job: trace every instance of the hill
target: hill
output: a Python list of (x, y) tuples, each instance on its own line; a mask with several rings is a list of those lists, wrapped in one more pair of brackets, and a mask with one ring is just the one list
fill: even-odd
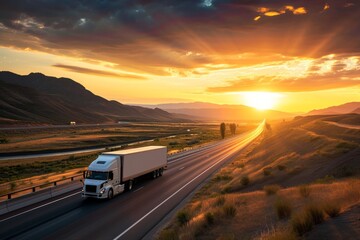
[(311, 111), (306, 115), (324, 115), (341, 114), (352, 113), (350, 112), (358, 113), (360, 108), (360, 102), (351, 102), (340, 105), (328, 107), (329, 108), (320, 109), (316, 109)]
[[(349, 128), (336, 125), (345, 122), (351, 122), (355, 125), (360, 126), (360, 114), (346, 114), (342, 115), (297, 117), (293, 120), (269, 125), (262, 136), (257, 139), (240, 153), (232, 162), (225, 166), (201, 189), (196, 193), (191, 201), (181, 210), (177, 214), (164, 230), (158, 235), (158, 239), (295, 239), (356, 239), (360, 231), (357, 220), (358, 212), (360, 205), (360, 167), (358, 163), (360, 152), (360, 129)], [(319, 218), (314, 217), (313, 210), (321, 213)], [(334, 225), (334, 221), (340, 222), (341, 229)], [(311, 227), (303, 228), (302, 222)], [(305, 217), (312, 213), (310, 220)]]
[(141, 105), (143, 106), (154, 107), (158, 107), (167, 111), (171, 113), (181, 114), (193, 116), (199, 120), (208, 120), (221, 121), (230, 120), (257, 121), (265, 118), (268, 119), (284, 119), (295, 116), (293, 114), (279, 111), (271, 110), (262, 110), (262, 111), (243, 105), (222, 105), (210, 103), (198, 102), (194, 102), (192, 103), (174, 103), (154, 105)]
[(145, 121), (150, 122), (155, 121), (170, 122), (189, 121), (183, 118), (165, 111), (158, 108), (152, 109), (136, 106), (128, 106), (115, 101), (109, 101), (99, 96), (95, 95), (80, 84), (68, 78), (58, 78), (46, 76), (40, 73), (31, 73), (25, 76), (3, 71), (0, 74), (0, 84), (2, 91), (0, 98), (0, 124), (22, 124), (26, 123), (49, 124), (67, 124), (71, 121), (82, 123), (113, 123), (119, 121)]

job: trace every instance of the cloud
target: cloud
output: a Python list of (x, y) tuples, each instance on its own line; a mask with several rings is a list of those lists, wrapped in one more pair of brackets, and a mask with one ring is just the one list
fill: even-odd
[(130, 74), (121, 74), (108, 71), (98, 70), (86, 68), (75, 66), (60, 64), (51, 65), (54, 67), (60, 68), (73, 72), (81, 73), (86, 74), (103, 76), (108, 77), (124, 78), (128, 79), (145, 80), (148, 78), (142, 76)]
[[(293, 92), (318, 91), (356, 86), (360, 86), (360, 57), (344, 56), (339, 56), (329, 55), (312, 61), (307, 70), (301, 75), (297, 77), (295, 75), (291, 77), (286, 75), (277, 74), (265, 75), (254, 74), (250, 76), (241, 76), (234, 80), (228, 80), (226, 85), (219, 86), (215, 86), (207, 88), (207, 92), (232, 92), (255, 91)], [(298, 67), (295, 63), (293, 71), (297, 71)], [(281, 70), (276, 71), (281, 73)], [(291, 68), (291, 65), (287, 66)]]
[[(236, 56), (248, 53), (257, 54), (259, 62), (265, 56), (279, 55), (291, 58), (302, 56), (315, 58), (330, 54), (359, 53), (360, 49), (359, 35), (360, 23), (358, 19), (360, 12), (360, 4), (348, 4), (348, 0), (330, 0), (326, 2), (332, 8), (324, 13), (324, 3), (320, 1), (301, 1), (301, 5), (295, 0), (252, 1), (246, 0), (234, 1), (230, 0), (206, 1), (175, 0), (161, 1), (150, 0), (118, 1), (94, 1), (88, 2), (68, 0), (28, 1), (13, 0), (0, 2), (0, 46), (24, 49), (28, 48), (43, 52), (82, 58), (88, 61), (95, 60), (111, 63), (118, 70), (165, 76), (170, 74), (168, 68), (191, 71), (213, 64), (223, 64), (238, 67), (249, 64), (241, 59), (236, 63)], [(189, 52), (198, 53), (200, 55), (185, 55)]]

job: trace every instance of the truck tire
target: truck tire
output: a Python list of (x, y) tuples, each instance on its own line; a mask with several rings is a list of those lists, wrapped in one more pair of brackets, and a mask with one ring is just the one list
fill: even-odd
[(158, 170), (156, 170), (156, 177), (158, 178), (160, 175), (160, 171)]
[(156, 174), (156, 170), (154, 170), (153, 173), (152, 178), (155, 179), (157, 175)]
[(129, 180), (128, 183), (128, 189), (127, 187), (128, 191), (131, 191), (133, 188), (133, 180)]
[(113, 190), (111, 187), (108, 191), (108, 199), (112, 199), (113, 197)]
[(163, 174), (163, 168), (159, 169), (159, 175), (162, 176)]

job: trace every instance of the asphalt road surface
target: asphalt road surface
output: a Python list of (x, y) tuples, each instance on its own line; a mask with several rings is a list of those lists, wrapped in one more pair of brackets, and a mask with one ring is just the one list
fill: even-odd
[(231, 161), (243, 148), (263, 131), (264, 121), (255, 131), (242, 134), (222, 141), (209, 147), (188, 154), (173, 158), (163, 176), (153, 180), (147, 179), (138, 182), (133, 191), (121, 194), (110, 200), (101, 201), (93, 199), (82, 199), (80, 195), (80, 189), (59, 197), (7, 214), (0, 216), (0, 239), (134, 239), (153, 238), (147, 234), (202, 183), (225, 163)]

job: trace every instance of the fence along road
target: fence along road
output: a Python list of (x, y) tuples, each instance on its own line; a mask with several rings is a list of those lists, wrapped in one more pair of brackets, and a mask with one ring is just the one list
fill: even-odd
[(99, 201), (91, 199), (85, 200), (81, 199), (79, 192), (73, 192), (68, 196), (58, 199), (54, 202), (46, 202), (33, 208), (29, 208), (24, 212), (19, 211), (1, 216), (0, 221), (0, 239), (9, 239), (13, 238), (20, 239), (142, 239), (148, 233), (167, 215), (213, 173), (225, 163), (236, 157), (243, 148), (264, 130), (264, 121), (256, 130), (222, 141), (212, 146), (197, 150), (193, 154), (183, 155), (169, 163), (168, 168), (160, 178), (144, 181), (135, 187), (133, 191), (122, 194), (109, 201)]

